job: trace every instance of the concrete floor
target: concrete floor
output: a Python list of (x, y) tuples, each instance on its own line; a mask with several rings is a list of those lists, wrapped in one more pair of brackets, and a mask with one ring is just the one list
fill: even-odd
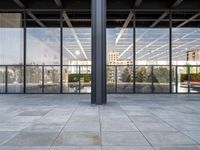
[(90, 95), (0, 95), (0, 150), (200, 150), (200, 95), (153, 95), (147, 94), (145, 95), (109, 95), (108, 98), (109, 101), (107, 105), (101, 106), (90, 105)]

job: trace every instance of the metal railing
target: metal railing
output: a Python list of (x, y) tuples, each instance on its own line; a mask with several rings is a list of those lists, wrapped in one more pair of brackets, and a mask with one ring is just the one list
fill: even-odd
[[(172, 66), (171, 70), (169, 65), (164, 66), (158, 65), (128, 65), (120, 65), (116, 66), (112, 65), (107, 65), (107, 93), (200, 93), (200, 66), (191, 66), (187, 65), (181, 66)], [(63, 65), (62, 67), (59, 65), (26, 65), (26, 70), (24, 71), (24, 65), (0, 65), (0, 93), (28, 93), (32, 94), (53, 93), (53, 94), (60, 93), (91, 93), (91, 65)]]

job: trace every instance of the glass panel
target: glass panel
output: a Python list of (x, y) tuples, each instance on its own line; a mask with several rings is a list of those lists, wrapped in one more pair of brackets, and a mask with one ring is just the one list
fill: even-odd
[[(26, 17), (26, 23), (27, 27), (26, 32), (26, 43), (27, 41), (26, 48), (27, 49), (26, 56), (26, 61), (28, 65), (60, 65), (60, 12), (46, 11), (32, 11), (31, 13), (38, 19), (34, 19), (27, 14)], [(44, 20), (45, 17), (46, 19), (48, 15), (48, 20)]]
[[(60, 28), (61, 20), (61, 16), (60, 12), (48, 11), (30, 11), (32, 12), (27, 12), (26, 17), (26, 27), (27, 25), (26, 34), (26, 62), (28, 66), (29, 70), (28, 70), (26, 75), (28, 79), (27, 80), (27, 92), (34, 93), (60, 93), (60, 66), (55, 66), (60, 64), (60, 57), (61, 43), (60, 38), (61, 32)], [(37, 18), (30, 17), (30, 13)], [(32, 71), (35, 74), (31, 74)]]
[(190, 92), (193, 93), (200, 93), (200, 67), (190, 67)]
[(42, 93), (42, 67), (40, 66), (27, 66), (26, 69), (26, 92), (29, 93)]
[(169, 67), (167, 66), (154, 66), (153, 69), (153, 92), (164, 93), (169, 93)]
[[(107, 15), (107, 60), (107, 65), (132, 65), (133, 63), (133, 24), (132, 20), (133, 18), (133, 14), (132, 12), (128, 13), (125, 13), (119, 12), (114, 15), (113, 13), (108, 12)], [(118, 19), (123, 19), (126, 21), (120, 21), (122, 22), (116, 21)], [(113, 17), (116, 17), (116, 19), (113, 19)]]
[(138, 93), (151, 93), (152, 91), (152, 66), (136, 66), (136, 72), (135, 74), (136, 78), (135, 76), (136, 80), (136, 88), (135, 86), (136, 90), (134, 90)]
[(189, 84), (188, 79), (188, 67), (186, 66), (180, 66), (177, 68), (178, 82), (178, 86), (177, 84), (178, 91), (176, 92), (181, 93), (188, 93), (188, 82)]
[(5, 67), (1, 67), (0, 65), (0, 93), (5, 93)]
[(58, 66), (44, 66), (44, 93), (60, 93), (60, 67)]
[[(106, 42), (106, 46), (107, 66), (108, 64), (107, 71), (107, 92), (131, 92), (133, 91), (133, 87), (132, 68), (128, 66), (134, 65), (133, 64), (133, 16), (134, 16), (133, 12), (118, 12), (114, 13), (108, 11), (107, 13), (107, 17)], [(126, 72), (130, 72), (130, 76), (126, 76), (125, 74)], [(115, 66), (117, 66), (119, 70), (116, 70)], [(118, 20), (122, 20), (123, 21), (118, 21)], [(123, 66), (124, 67), (119, 67), (119, 66)]]
[(68, 26), (64, 21), (63, 36), (63, 65), (91, 65), (91, 28), (89, 27), (79, 28), (81, 27), (68, 28)]
[[(135, 32), (136, 40), (136, 52), (135, 54), (136, 58), (135, 62), (137, 66), (136, 73), (136, 92), (142, 92), (146, 93), (157, 92), (169, 92), (169, 71), (165, 68), (155, 67), (154, 71), (155, 71), (154, 75), (152, 77), (152, 66), (148, 66), (151, 65), (156, 65), (154, 66), (161, 65), (169, 65), (169, 15), (167, 12), (159, 11), (153, 11), (149, 12), (145, 11), (140, 11), (136, 12), (136, 28)], [(165, 73), (165, 77), (161, 77), (162, 72)], [(159, 22), (158, 20), (159, 17)], [(152, 80), (153, 77), (153, 82)]]
[(133, 92), (133, 67), (131, 66), (117, 66), (117, 92), (122, 92), (126, 93), (129, 92)]
[(23, 40), (24, 42), (23, 33), (23, 24), (22, 17), (23, 17), (21, 13), (0, 13), (0, 65), (21, 65), (23, 62)]
[[(200, 36), (199, 19), (200, 19), (199, 15), (195, 15), (199, 13), (200, 12), (191, 11), (190, 13), (189, 11), (185, 12), (184, 11), (182, 12), (174, 12), (172, 18), (173, 16), (173, 20), (172, 25), (173, 25), (172, 32), (172, 61), (173, 65), (200, 65)], [(194, 19), (188, 19), (192, 17)]]
[[(84, 21), (81, 19), (86, 18), (90, 19), (91, 18), (91, 14), (90, 13), (86, 13), (72, 14), (64, 11), (63, 16), (63, 65), (67, 65), (63, 68), (63, 92), (66, 93), (91, 93), (91, 40), (92, 42), (91, 35), (91, 21)], [(76, 20), (80, 19), (81, 21), (72, 21), (73, 19)]]
[(176, 66), (172, 66), (172, 92), (174, 93), (178, 92), (176, 90), (176, 84), (177, 86), (176, 79)]
[(80, 89), (81, 93), (91, 93), (91, 66), (80, 66)]
[(23, 73), (24, 75), (23, 71), (24, 71), (22, 66), (8, 66), (7, 71), (7, 76), (8, 76), (7, 78), (8, 82), (7, 80), (8, 84), (7, 87), (8, 93), (23, 93)]
[(79, 77), (79, 66), (63, 66), (63, 92), (66, 93), (79, 93), (79, 80), (80, 82)]
[(27, 64), (30, 65), (59, 65), (60, 63), (60, 28), (27, 28)]
[[(200, 18), (198, 14), (200, 12), (190, 11), (181, 11), (177, 12), (173, 12), (172, 16), (173, 18), (172, 27), (173, 25), (172, 32), (172, 64), (175, 65), (179, 66), (178, 69), (178, 92), (181, 93), (187, 93), (188, 91), (188, 87), (191, 93), (199, 93), (198, 76), (199, 78), (198, 68), (200, 64), (200, 35), (199, 20)], [(194, 67), (190, 67), (190, 72), (188, 73), (187, 67), (188, 65), (192, 65)], [(187, 75), (190, 74), (190, 76)]]
[[(136, 65), (169, 65), (169, 16), (167, 12), (158, 11), (154, 12), (153, 11), (149, 12), (145, 12), (139, 11), (141, 12), (136, 12), (136, 36)], [(161, 17), (160, 21), (156, 22), (160, 17)]]
[(107, 66), (107, 76), (106, 74), (107, 78), (107, 92), (109, 93), (110, 92), (111, 93), (116, 91), (116, 67), (118, 66)]

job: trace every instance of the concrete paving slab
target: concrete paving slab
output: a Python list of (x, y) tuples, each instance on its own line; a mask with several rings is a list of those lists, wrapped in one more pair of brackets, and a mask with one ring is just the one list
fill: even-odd
[(101, 150), (101, 147), (99, 146), (52, 146), (50, 150)]
[(138, 145), (149, 145), (149, 143), (147, 141), (140, 132), (102, 132), (102, 145), (111, 145), (116, 146), (116, 145), (120, 146), (133, 145), (137, 146)]
[(176, 145), (190, 145), (194, 144), (192, 145), (198, 144), (196, 143), (190, 138), (183, 134), (179, 132), (144, 132), (144, 134), (148, 141), (153, 145), (170, 145), (168, 146), (173, 145), (171, 146)]
[(56, 140), (53, 145), (56, 146), (81, 146), (79, 145), (86, 146), (97, 146), (101, 144), (100, 135), (98, 132), (69, 132), (65, 131), (61, 133)]
[(104, 146), (103, 145), (102, 150), (154, 150), (153, 147), (149, 146)]
[(50, 146), (56, 137), (57, 137), (58, 133), (48, 132), (20, 132), (20, 133), (3, 145), (12, 146)]

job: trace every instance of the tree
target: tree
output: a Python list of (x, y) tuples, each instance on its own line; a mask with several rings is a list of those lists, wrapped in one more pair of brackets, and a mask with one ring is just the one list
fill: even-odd
[(122, 82), (131, 82), (131, 74), (128, 68), (125, 68), (122, 74)]
[(146, 72), (147, 72), (145, 67), (143, 67), (139, 69), (138, 70), (136, 73), (136, 78), (137, 76), (136, 81), (139, 82), (144, 82), (148, 79), (146, 79), (147, 75), (146, 77)]

